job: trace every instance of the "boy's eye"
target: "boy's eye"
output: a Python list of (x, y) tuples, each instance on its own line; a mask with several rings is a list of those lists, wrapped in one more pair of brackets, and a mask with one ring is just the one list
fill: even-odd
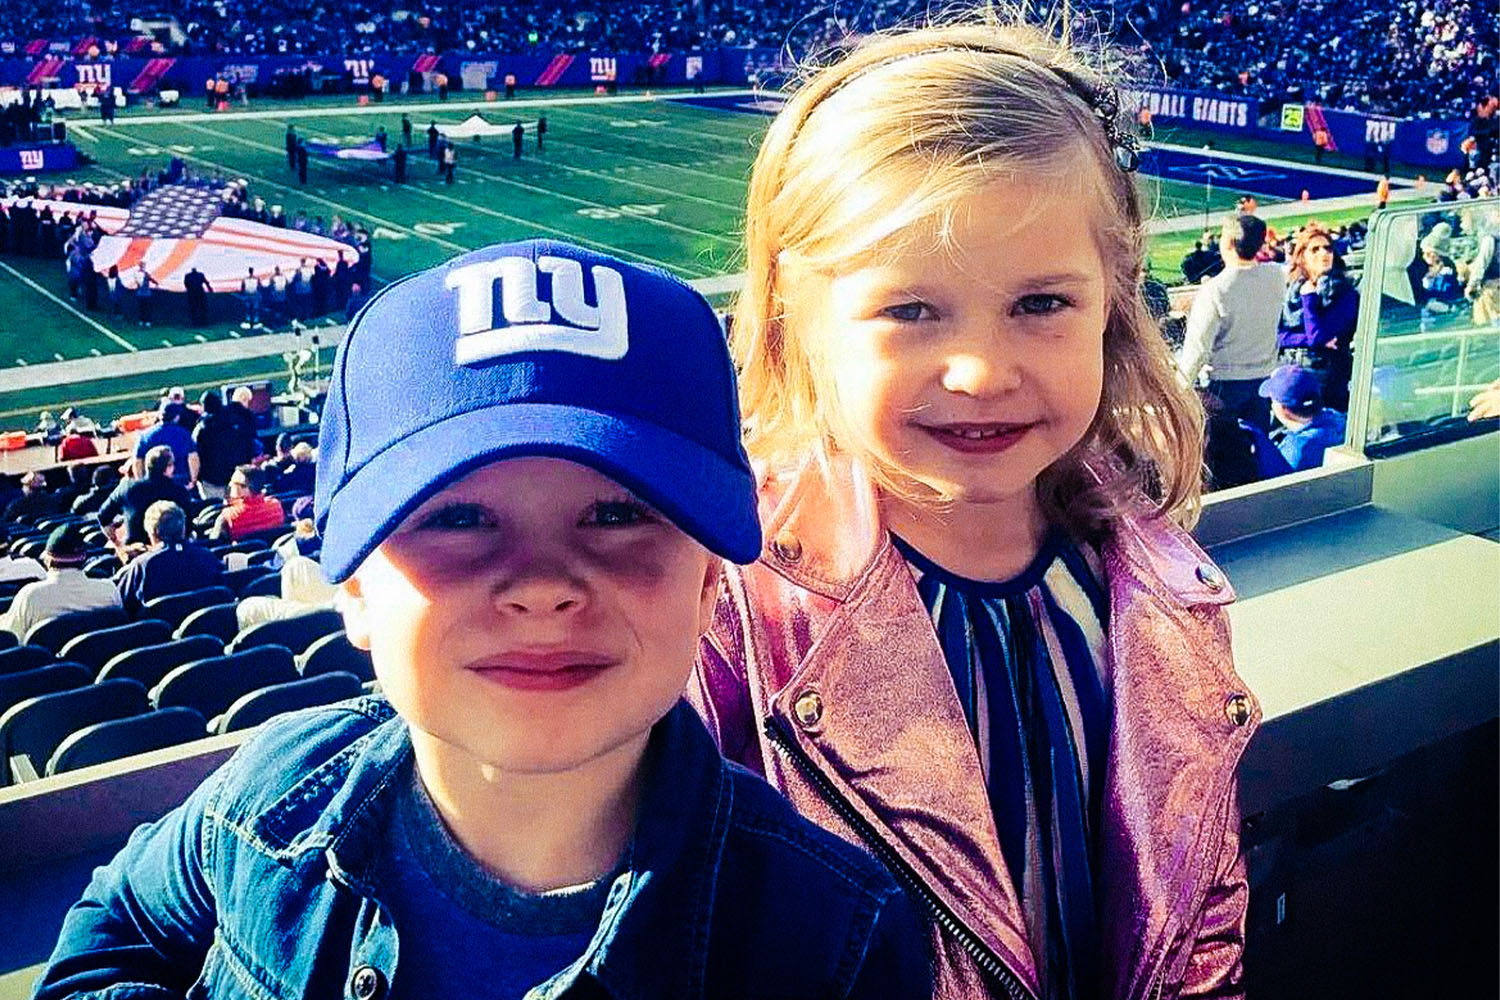
[(1050, 293), (1039, 293), (1022, 296), (1017, 302), (1013, 309), (1014, 314), (1031, 316), (1048, 315), (1059, 311), (1072, 305), (1072, 301), (1064, 296)]
[(935, 318), (935, 313), (930, 306), (923, 302), (914, 301), (891, 306), (880, 310), (880, 315), (902, 322), (913, 322)]
[(644, 504), (633, 500), (620, 500), (616, 501), (601, 501), (593, 505), (584, 517), (583, 526), (590, 527), (629, 527), (654, 522), (657, 518), (650, 508)]
[(486, 527), (493, 523), (487, 512), (480, 505), (474, 504), (456, 503), (430, 512), (420, 520), (418, 530), (457, 531)]

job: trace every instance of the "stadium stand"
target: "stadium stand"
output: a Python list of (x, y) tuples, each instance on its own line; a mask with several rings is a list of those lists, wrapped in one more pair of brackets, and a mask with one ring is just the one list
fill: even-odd
[(135, 648), (163, 643), (171, 638), (172, 627), (166, 622), (148, 619), (79, 634), (64, 645), (58, 652), (59, 659), (77, 662), (96, 671), (101, 669), (114, 657)]
[(341, 672), (331, 672), (316, 676), (265, 687), (240, 697), (219, 717), (208, 722), (208, 731), (220, 735), (253, 727), (281, 713), (330, 703), (361, 695), (362, 688), (360, 679), (352, 674)]
[(306, 678), (333, 672), (351, 673), (366, 683), (376, 680), (369, 652), (353, 646), (349, 641), (345, 632), (341, 630), (321, 637), (310, 644), (297, 660), (299, 672)]
[(0, 676), (23, 672), (50, 663), (56, 658), (53, 651), (41, 646), (21, 645), (0, 651)]
[(0, 714), (23, 701), (40, 695), (82, 687), (90, 683), (89, 671), (79, 664), (52, 662), (29, 670), (0, 676)]
[(172, 670), (187, 663), (221, 655), (223, 651), (223, 642), (213, 635), (196, 635), (152, 645), (144, 645), (121, 652), (107, 662), (95, 678), (99, 681), (121, 677), (138, 681), (151, 690)]
[(192, 636), (205, 635), (217, 637), (223, 644), (233, 640), (239, 631), (236, 606), (232, 601), (202, 608), (189, 614), (178, 627), (174, 633), (175, 638), (180, 639)]
[(232, 653), (268, 645), (284, 646), (294, 654), (303, 653), (315, 640), (342, 630), (344, 622), (341, 613), (331, 609), (324, 609), (304, 613), (296, 616), (257, 623), (242, 631), (226, 646), (226, 653)]
[(235, 594), (226, 587), (208, 587), (181, 593), (164, 595), (146, 602), (143, 608), (144, 617), (165, 621), (176, 629), (193, 612), (216, 604), (233, 603)]
[(12, 706), (0, 718), (0, 785), (34, 778), (40, 775), (52, 754), (67, 736), (85, 726), (98, 722), (129, 717), (144, 712), (147, 706), (146, 691), (137, 681), (113, 680), (99, 684), (89, 684), (73, 689), (34, 697)]
[(125, 611), (119, 608), (107, 608), (60, 615), (38, 623), (24, 637), (25, 644), (40, 646), (58, 652), (70, 640), (85, 633), (127, 623)]
[(46, 764), (44, 775), (49, 776), (187, 742), (202, 737), (207, 723), (200, 714), (188, 708), (175, 707), (157, 710), (125, 718), (101, 722), (78, 729), (63, 739)]
[(261, 688), (298, 679), (292, 653), (284, 647), (262, 646), (235, 654), (203, 659), (175, 668), (150, 692), (150, 703), (157, 708), (184, 706), (197, 710), (207, 719), (214, 718), (226, 710), (240, 697)]

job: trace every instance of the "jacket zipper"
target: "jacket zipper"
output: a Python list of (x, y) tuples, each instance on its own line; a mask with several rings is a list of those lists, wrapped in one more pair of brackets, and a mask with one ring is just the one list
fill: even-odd
[(877, 831), (842, 795), (822, 773), (818, 771), (809, 757), (784, 730), (781, 721), (773, 716), (765, 719), (765, 732), (772, 744), (793, 762), (797, 769), (910, 894), (923, 903), (941, 929), (956, 941), (970, 956), (981, 970), (997, 983), (1010, 1000), (1037, 1000), (995, 952), (982, 942), (932, 890), (900, 855), (884, 841)]

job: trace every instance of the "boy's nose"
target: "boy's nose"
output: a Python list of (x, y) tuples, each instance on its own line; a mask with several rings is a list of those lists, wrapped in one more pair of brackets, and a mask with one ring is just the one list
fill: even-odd
[(585, 589), (565, 574), (557, 571), (534, 571), (501, 582), (495, 590), (494, 599), (497, 609), (506, 614), (533, 615), (541, 616), (570, 614), (581, 609), (586, 601)]

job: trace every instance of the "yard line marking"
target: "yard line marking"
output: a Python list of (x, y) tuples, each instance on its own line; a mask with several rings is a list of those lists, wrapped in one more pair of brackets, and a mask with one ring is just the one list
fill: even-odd
[(61, 361), (66, 360), (63, 355), (59, 352), (54, 352), (54, 357), (57, 361)]
[(52, 302), (59, 305), (85, 323), (128, 351), (135, 352), (139, 349), (133, 344), (79, 310), (70, 303), (60, 298), (1, 260), (0, 268)]
[[(468, 168), (467, 173), (501, 183), (519, 187), (525, 190), (590, 207), (609, 209), (615, 210), (615, 206), (583, 198), (472, 168)], [(628, 216), (630, 218), (697, 236), (713, 239), (732, 246), (739, 247), (739, 240), (687, 226), (650, 216)]]
[(21, 358), (16, 358), (15, 362), (17, 366), (27, 366), (28, 362)]
[[(682, 200), (693, 201), (738, 214), (742, 211), (743, 206), (737, 203), (730, 203), (657, 186), (619, 176), (620, 167), (612, 168), (611, 174), (554, 161), (532, 161), (536, 163), (545, 162), (547, 167), (599, 179), (609, 182), (623, 184), (666, 195)], [(477, 152), (499, 156), (502, 150), (480, 148)], [(633, 166), (625, 169), (639, 169)]]
[(90, 348), (89, 351), (90, 355), (96, 357), (103, 357), (102, 352), (97, 348)]
[[(635, 251), (631, 251), (531, 220), (496, 211), (483, 206), (428, 190), (418, 185), (411, 185), (408, 189), (416, 194), (453, 205), (467, 212), (475, 212), (514, 223), (525, 228), (554, 234), (564, 240), (594, 247), (627, 259), (642, 261), (670, 270), (687, 270), (690, 265), (670, 263)], [(191, 129), (265, 151), (280, 154), (285, 151), (263, 143), (196, 125), (187, 125)], [(694, 267), (695, 276), (709, 276), (713, 272)], [(349, 172), (337, 160), (329, 166)]]
[(193, 336), (194, 340), (198, 342), (203, 343), (207, 342), (207, 338), (201, 334), (194, 334)]
[(236, 339), (240, 339), (241, 335), (238, 331), (232, 329), (228, 331), (229, 336)]
[(161, 342), (163, 346), (167, 347), (171, 347), (175, 346), (169, 339), (163, 338)]

